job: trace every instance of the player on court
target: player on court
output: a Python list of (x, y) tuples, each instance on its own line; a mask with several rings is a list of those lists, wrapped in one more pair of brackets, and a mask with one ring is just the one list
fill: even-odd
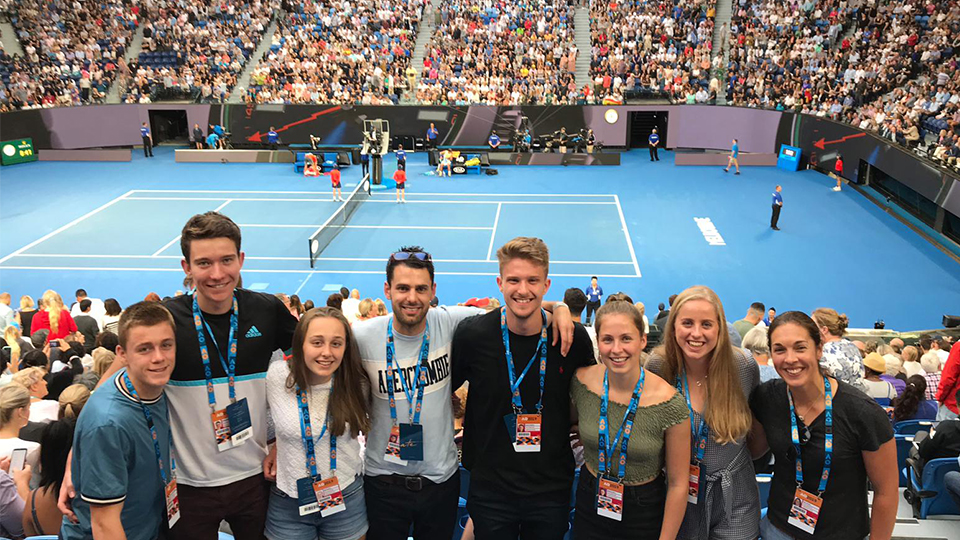
[(733, 142), (728, 160), (728, 164), (724, 171), (729, 172), (731, 164), (735, 166), (736, 170), (735, 174), (738, 175), (740, 174), (738, 159), (739, 151), (738, 140), (733, 138)]
[(452, 178), (452, 172), (451, 168), (452, 160), (450, 153), (446, 150), (440, 152), (440, 162), (438, 166), (437, 171), (440, 177), (444, 176), (443, 172), (446, 168), (447, 176)]
[(307, 153), (305, 156), (304, 175), (306, 177), (316, 177), (320, 175), (320, 170), (318, 164), (317, 159), (315, 155), (311, 153)]
[(405, 203), (405, 190), (406, 174), (404, 169), (398, 167), (398, 170), (394, 173), (393, 178), (396, 183), (396, 197), (397, 203)]
[(343, 201), (341, 189), (341, 173), (338, 166), (336, 164), (329, 173), (323, 173), (324, 175), (328, 174), (331, 176), (331, 180), (333, 193), (333, 201)]

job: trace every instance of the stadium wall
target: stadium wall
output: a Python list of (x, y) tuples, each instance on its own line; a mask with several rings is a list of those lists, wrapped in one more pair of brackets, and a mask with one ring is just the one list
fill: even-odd
[(186, 110), (189, 126), (218, 123), (226, 126), (234, 142), (261, 142), (271, 126), (276, 127), (284, 144), (307, 143), (310, 135), (321, 136), (323, 145), (359, 145), (364, 119), (388, 119), (392, 135), (423, 137), (432, 121), (439, 129), (441, 146), (483, 146), (493, 130), (508, 134), (520, 125), (522, 116), (528, 118), (534, 134), (547, 134), (564, 127), (570, 132), (589, 127), (607, 147), (623, 147), (629, 143), (631, 112), (666, 112), (666, 147), (727, 151), (732, 138), (738, 138), (742, 152), (767, 154), (776, 153), (782, 143), (802, 148), (803, 164), (830, 171), (838, 153), (844, 156), (847, 178), (860, 183), (860, 160), (875, 166), (953, 214), (960, 217), (960, 180), (929, 162), (876, 135), (848, 125), (812, 116), (759, 109), (695, 105), (589, 106), (401, 106), (257, 105), (126, 104), (40, 109), (0, 114), (0, 141), (31, 137), (37, 149), (74, 149), (140, 145), (139, 125), (149, 120), (150, 110)]

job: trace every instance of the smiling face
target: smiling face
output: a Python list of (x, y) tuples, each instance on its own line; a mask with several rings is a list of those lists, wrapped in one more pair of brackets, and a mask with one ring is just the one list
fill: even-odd
[(329, 381), (333, 374), (340, 366), (342, 362), (347, 343), (346, 330), (340, 321), (331, 317), (320, 316), (311, 320), (307, 329), (303, 345), (303, 354), (304, 362), (307, 368), (308, 382), (312, 384), (323, 384)]
[(771, 348), (771, 356), (774, 366), (778, 373), (790, 387), (800, 387), (810, 384), (816, 384), (816, 380), (821, 377), (819, 366), (819, 361), (822, 351), (805, 328), (797, 324), (791, 323), (786, 323), (776, 327), (770, 336)]
[(717, 344), (719, 335), (719, 322), (717, 313), (710, 301), (699, 299), (686, 301), (679, 309), (675, 321), (675, 340), (686, 360), (691, 361), (705, 360), (711, 356)]
[(193, 240), (190, 245), (190, 259), (181, 261), (184, 272), (191, 277), (197, 289), (198, 303), (203, 311), (216, 314), (228, 312), (232, 304), (233, 292), (237, 286), (245, 255), (238, 251), (234, 241), (225, 237), (207, 239)]
[(406, 335), (415, 335), (423, 331), (424, 321), (431, 301), (435, 295), (437, 285), (431, 280), (429, 270), (425, 268), (414, 268), (400, 263), (393, 270), (392, 282), (385, 283), (384, 288), (385, 295), (391, 302), (397, 330)]
[(624, 374), (634, 371), (640, 364), (640, 354), (646, 345), (646, 338), (636, 326), (632, 318), (622, 313), (612, 313), (603, 317), (598, 330), (597, 341), (600, 357), (602, 362), (611, 373)]
[(133, 326), (127, 329), (125, 346), (120, 344), (117, 348), (117, 358), (126, 364), (128, 374), (137, 391), (142, 399), (152, 399), (159, 396), (170, 377), (175, 365), (176, 348), (174, 330), (171, 324), (165, 322), (150, 326)]
[(504, 297), (505, 304), (510, 314), (515, 318), (524, 321), (535, 315), (539, 315), (543, 297), (549, 290), (550, 282), (545, 268), (530, 260), (522, 258), (513, 258), (502, 265), (501, 274), (497, 279), (498, 286)]

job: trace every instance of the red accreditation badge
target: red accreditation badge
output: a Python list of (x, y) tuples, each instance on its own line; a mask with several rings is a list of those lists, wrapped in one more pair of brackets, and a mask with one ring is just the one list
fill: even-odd
[(345, 503), (339, 483), (336, 475), (332, 477), (314, 482), (313, 486), (321, 516), (326, 517), (346, 510)]
[(787, 523), (809, 534), (813, 535), (822, 505), (822, 498), (806, 491), (798, 487), (795, 492), (795, 496), (792, 504)]
[(406, 465), (408, 461), (401, 459), (400, 436), (399, 426), (394, 425), (391, 429), (386, 448), (384, 459), (387, 462), (402, 465)]
[(687, 499), (689, 503), (696, 504), (698, 503), (700, 488), (700, 467), (692, 463), (689, 468), (689, 476), (688, 495)]
[(229, 421), (227, 413), (225, 409), (219, 409), (210, 414), (217, 447), (220, 452), (227, 450), (233, 447), (231, 439), (231, 434)]
[(180, 511), (177, 487), (176, 479), (174, 478), (165, 486), (166, 503), (167, 519), (169, 528), (172, 528), (180, 518)]
[(541, 414), (521, 414), (517, 416), (516, 427), (516, 439), (514, 443), (514, 448), (516, 452), (540, 452), (541, 440)]
[(618, 521), (622, 521), (624, 487), (622, 483), (602, 478), (599, 481), (599, 486), (597, 498), (597, 513), (601, 516)]

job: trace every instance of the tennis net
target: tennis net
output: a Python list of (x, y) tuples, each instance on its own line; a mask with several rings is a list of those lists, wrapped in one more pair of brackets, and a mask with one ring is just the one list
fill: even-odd
[(346, 226), (352, 216), (363, 202), (370, 198), (371, 188), (368, 174), (362, 180), (334, 214), (311, 235), (308, 240), (310, 259), (310, 267), (313, 268), (320, 255)]

